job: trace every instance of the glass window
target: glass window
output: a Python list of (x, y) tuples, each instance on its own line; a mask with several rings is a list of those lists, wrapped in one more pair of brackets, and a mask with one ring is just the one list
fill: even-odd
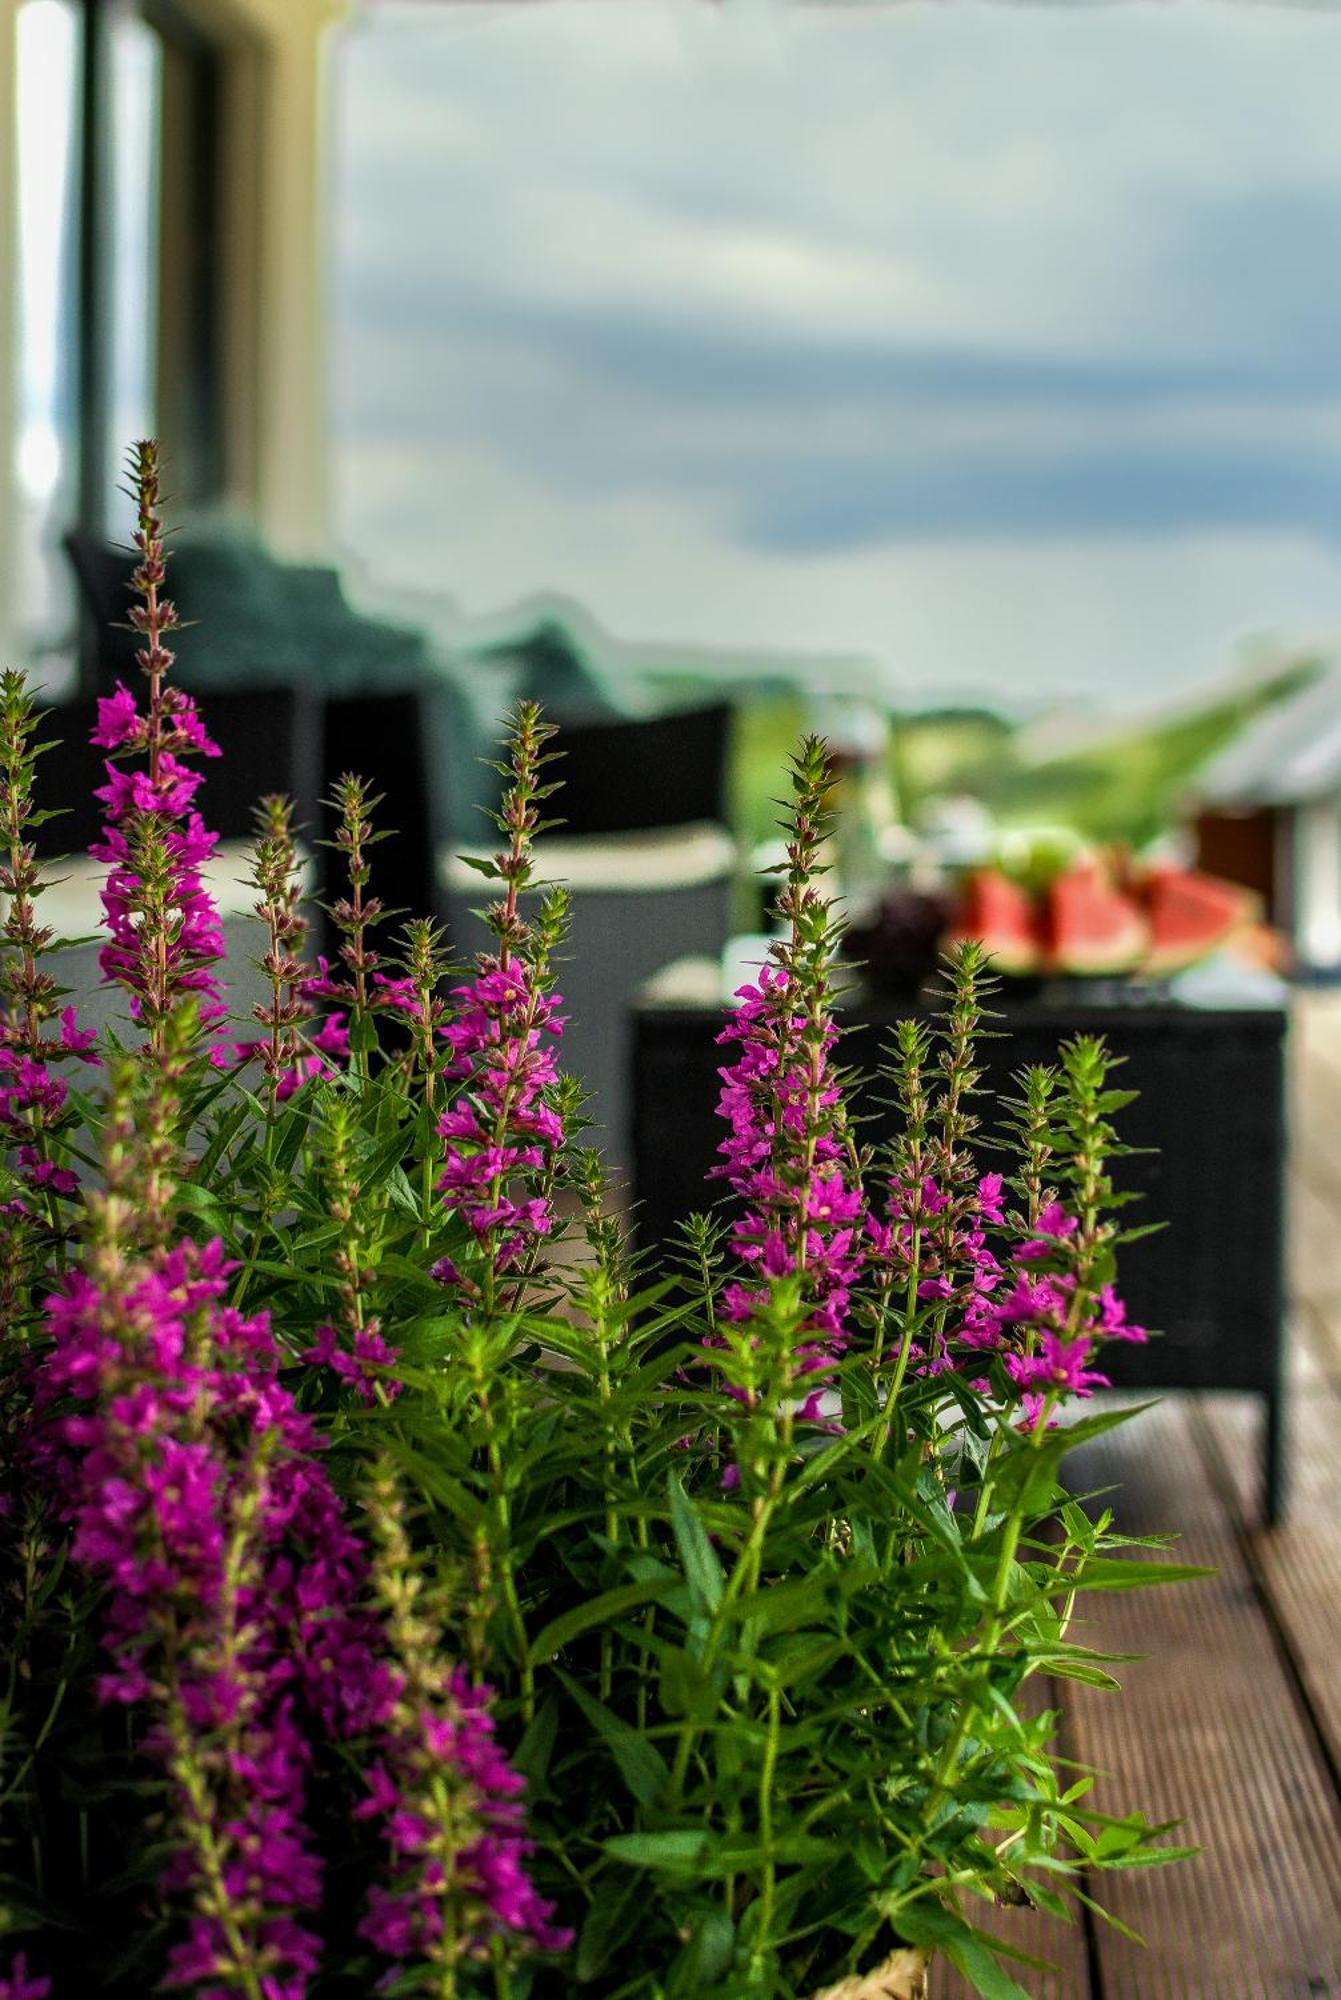
[[(77, 618), (74, 587), (59, 541), (78, 516), (80, 487), (78, 250), (81, 166), (82, 10), (70, 0), (25, 0), (18, 13), (18, 416), (16, 445), (19, 499), (17, 585), (20, 644), (50, 690), (57, 693), (74, 677)], [(127, 444), (155, 429), (154, 376), (160, 43), (154, 31), (133, 13), (118, 12), (110, 23), (105, 84), (110, 107), (109, 185), (100, 191), (110, 310), (93, 326), (106, 392), (104, 527), (122, 540), (131, 526), (128, 504), (119, 490)]]
[(26, 0), (17, 16), (18, 190), (17, 550), (15, 568), (18, 628), (24, 651), (56, 681), (70, 670), (73, 623), (72, 593), (58, 538), (74, 516), (78, 478), (74, 339), (76, 228), (76, 101), (79, 55), (79, 12), (68, 0)]

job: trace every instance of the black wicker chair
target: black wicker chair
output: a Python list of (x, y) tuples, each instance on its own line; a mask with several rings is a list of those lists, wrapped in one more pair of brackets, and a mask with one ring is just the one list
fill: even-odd
[[(267, 794), (284, 793), (294, 799), (297, 821), (310, 825), (316, 820), (319, 782), (316, 752), (319, 737), (318, 704), (305, 689), (276, 687), (214, 693), (208, 701), (207, 728), (223, 755), (200, 763), (206, 781), (199, 796), (200, 809), (210, 827), (229, 843), (248, 840), (254, 831), (254, 804)], [(41, 733), (54, 744), (43, 756), (39, 771), (43, 799), (59, 808), (58, 815), (35, 830), (34, 845), (41, 858), (83, 852), (98, 835), (106, 817), (95, 792), (106, 782), (106, 753), (89, 741), (97, 719), (97, 697), (85, 695), (47, 710)]]
[[(258, 659), (254, 686), (223, 690), (200, 685), (184, 660), (181, 681), (200, 696), (208, 725), (226, 753), (222, 767), (212, 767), (208, 806), (212, 824), (224, 831), (219, 810), (231, 812), (234, 796), (244, 806), (264, 791), (289, 790), (296, 798), (298, 820), (319, 843), (332, 838), (335, 816), (328, 803), (337, 777), (355, 771), (387, 800), (379, 819), (395, 831), (378, 852), (379, 894), (387, 907), (428, 915), (435, 901), (433, 814), (421, 696), (411, 688), (330, 696), (321, 692), (319, 659), (301, 687), (276, 683)], [(63, 543), (81, 589), (88, 627), (97, 640), (83, 652), (83, 694), (109, 693), (119, 679), (134, 685), (138, 639), (126, 622), (133, 557), (83, 533), (71, 532)], [(265, 740), (278, 723), (284, 741), (284, 698), (291, 698), (295, 741), (287, 752)], [(318, 871), (321, 901), (330, 900), (334, 882), (324, 846)], [(291, 769), (291, 778), (275, 784), (258, 781), (276, 762)], [(182, 618), (192, 618), (188, 593), (177, 599)]]

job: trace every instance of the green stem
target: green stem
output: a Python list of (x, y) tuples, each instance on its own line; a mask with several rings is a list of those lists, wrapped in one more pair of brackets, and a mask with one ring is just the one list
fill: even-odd
[(775, 1685), (769, 1688), (767, 1733), (759, 1780), (759, 1831), (765, 1859), (760, 1890), (760, 1910), (751, 1962), (751, 1973), (757, 1975), (764, 1970), (773, 1926), (777, 1874), (774, 1848), (773, 1795), (780, 1744), (780, 1695)]
[(494, 1566), (517, 1652), (521, 1679), (523, 1720), (528, 1724), (535, 1718), (535, 1683), (534, 1668), (529, 1657), (529, 1643), (516, 1584), (511, 1544), (511, 1515), (506, 1490), (503, 1460), (483, 1369), (476, 1354), (472, 1356), (471, 1369), (477, 1399), (485, 1427), (487, 1456), (493, 1489), (493, 1511), (496, 1541)]
[[(605, 1466), (605, 1527), (607, 1542), (613, 1545), (619, 1537), (619, 1521), (615, 1498), (616, 1444), (610, 1428), (609, 1409), (612, 1395), (608, 1335), (603, 1312), (598, 1311), (596, 1336), (599, 1359), (598, 1390), (603, 1410), (603, 1454)], [(612, 1688), (613, 1634), (604, 1627), (601, 1634), (600, 1700), (608, 1704)]]
[(892, 1437), (894, 1418), (908, 1368), (917, 1315), (918, 1290), (920, 1278), (921, 1229), (918, 1225), (914, 1230), (904, 1299), (903, 1320), (899, 1349), (894, 1372), (885, 1401), (883, 1421), (875, 1435), (876, 1458), (883, 1459)]
[[(700, 1664), (705, 1678), (714, 1665), (729, 1610), (745, 1589), (756, 1587), (769, 1525), (780, 1493), (783, 1474), (781, 1464), (775, 1464), (769, 1490), (759, 1501), (749, 1534), (729, 1575), (716, 1611), (710, 1624)], [(681, 1796), (690, 1758), (701, 1730), (687, 1718), (679, 1730), (675, 1761), (672, 1769), (670, 1795), (677, 1803)]]
[[(1014, 1565), (1024, 1524), (1022, 1500), (1017, 1499), (1006, 1519), (990, 1597), (990, 1615), (981, 1650), (988, 1671), (1004, 1634), (1011, 1572)], [(966, 1698), (952, 1733), (941, 1756), (926, 1810), (928, 1824), (948, 1795), (957, 1761), (978, 1706), (975, 1700)], [(1039, 1450), (1057, 1400), (1057, 1391), (1051, 1391), (1042, 1406), (1029, 1437), (1030, 1449)], [(1027, 1490), (1028, 1480), (1021, 1485), (1021, 1496)]]
[(186, 1829), (208, 1894), (204, 1911), (218, 1923), (233, 1962), (226, 1976), (249, 2000), (264, 2000), (264, 1994), (249, 1942), (235, 1916), (226, 1883), (223, 1859), (210, 1822), (210, 1809), (203, 1776), (196, 1761), (190, 1729), (177, 1697), (171, 1696), (167, 1704), (167, 1727), (173, 1747), (173, 1770), (187, 1800)]

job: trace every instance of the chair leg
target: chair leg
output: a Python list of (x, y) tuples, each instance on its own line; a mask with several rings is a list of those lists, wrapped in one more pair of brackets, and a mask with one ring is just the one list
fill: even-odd
[(1278, 1387), (1268, 1394), (1265, 1400), (1263, 1440), (1263, 1514), (1266, 1527), (1275, 1527), (1284, 1521), (1287, 1501), (1286, 1444), (1286, 1397), (1283, 1389)]

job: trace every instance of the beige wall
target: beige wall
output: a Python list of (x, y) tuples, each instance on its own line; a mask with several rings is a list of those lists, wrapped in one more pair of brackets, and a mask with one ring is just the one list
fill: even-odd
[(224, 234), (224, 399), (228, 498), (251, 513), (279, 551), (300, 556), (322, 548), (327, 528), (326, 386), (324, 249), (325, 159), (323, 123), (325, 30), (343, 11), (337, 0), (187, 0), (188, 11), (226, 50)]

